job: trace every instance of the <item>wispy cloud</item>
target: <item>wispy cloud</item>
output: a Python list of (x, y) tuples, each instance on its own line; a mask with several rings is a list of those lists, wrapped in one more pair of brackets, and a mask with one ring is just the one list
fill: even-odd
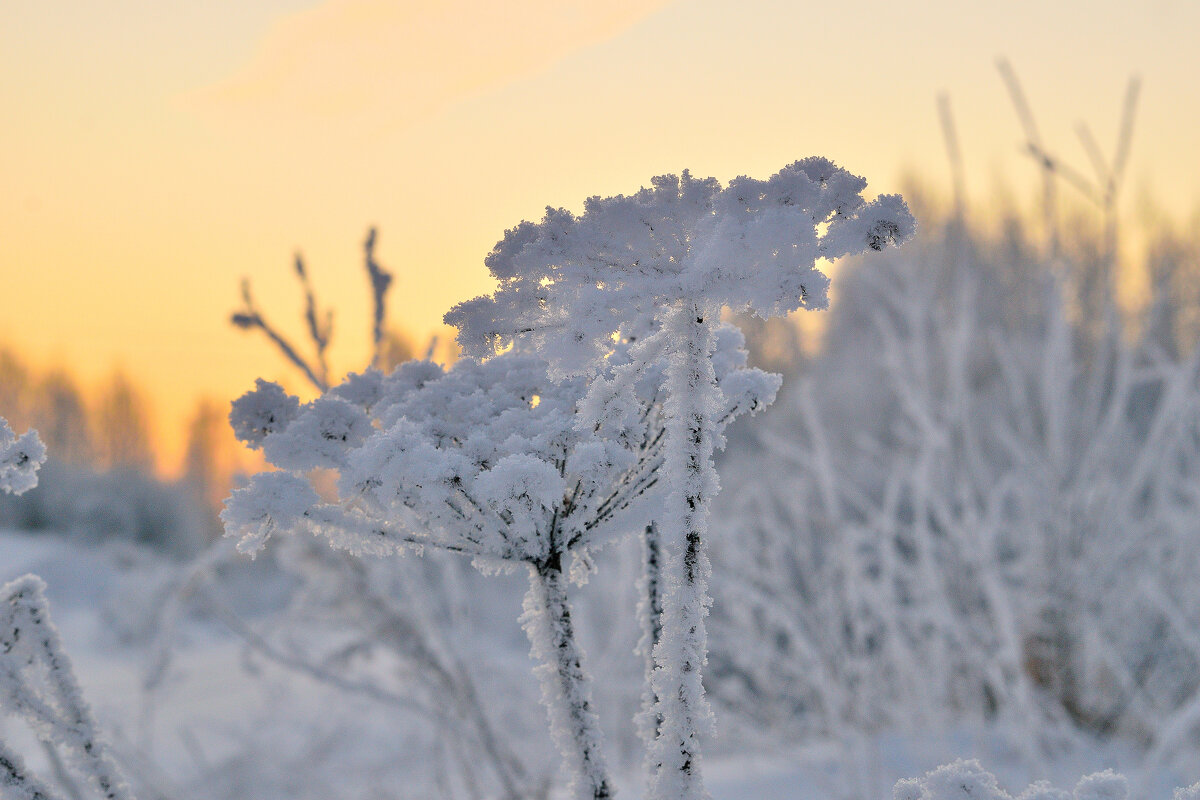
[(549, 0), (329, 0), (315, 8), (283, 17), (268, 30), (252, 59), (227, 78), (183, 96), (185, 106), (216, 122), (274, 128), (295, 125), (360, 125), (390, 127), (407, 125), (463, 98), (542, 71), (573, 52), (615, 36), (667, 4), (671, 0), (607, 0), (600, 2)]

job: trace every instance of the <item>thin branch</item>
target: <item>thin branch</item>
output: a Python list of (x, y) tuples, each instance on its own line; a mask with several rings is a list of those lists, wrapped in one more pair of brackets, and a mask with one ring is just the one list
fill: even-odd
[(328, 390), (328, 384), (319, 378), (316, 372), (289, 341), (276, 328), (266, 321), (254, 303), (248, 279), (242, 281), (242, 295), (245, 307), (242, 311), (234, 313), (231, 317), (232, 324), (243, 329), (259, 328), (272, 341), (288, 361), (301, 370), (312, 385), (322, 393)]
[(951, 170), (955, 209), (955, 218), (960, 221), (964, 218), (966, 203), (965, 172), (960, 145), (948, 95), (944, 93), (938, 96), (938, 107), (946, 152)]
[(1103, 195), (1093, 183), (1076, 170), (1032, 143), (1028, 143), (1024, 152), (1042, 165), (1049, 175), (1058, 175), (1092, 202), (1101, 207), (1105, 205)]
[(997, 67), (1005, 84), (1025, 134), (1027, 141), (1043, 150), (1042, 142), (1035, 118), (1011, 63), (1005, 57), (997, 60)]
[(373, 300), (373, 325), (372, 332), (373, 352), (371, 365), (376, 368), (382, 368), (382, 344), (386, 304), (385, 296), (393, 280), (393, 275), (378, 264), (374, 253), (377, 235), (376, 229), (372, 227), (364, 243), (365, 266), (370, 282)]
[(1120, 130), (1112, 166), (1112, 178), (1114, 182), (1114, 194), (1123, 177), (1130, 153), (1137, 105), (1140, 92), (1140, 78), (1135, 75), (1130, 78), (1123, 105)]
[(1082, 121), (1076, 124), (1076, 132), (1095, 172), (1097, 185), (1109, 187), (1112, 182), (1112, 176), (1099, 147), (1088, 125)]
[(350, 680), (299, 657), (283, 652), (250, 627), (222, 600), (210, 592), (207, 598), (218, 618), (250, 647), (274, 663), (291, 671), (306, 675), (318, 682), (346, 692), (417, 713), (433, 721), (439, 717), (434, 711), (403, 696), (395, 694), (370, 683)]
[(305, 294), (305, 319), (310, 337), (316, 349), (320, 380), (328, 386), (328, 365), (326, 355), (332, 332), (332, 312), (326, 312), (323, 325), (320, 320), (315, 295), (301, 256), (297, 254), (295, 258), (295, 270)]

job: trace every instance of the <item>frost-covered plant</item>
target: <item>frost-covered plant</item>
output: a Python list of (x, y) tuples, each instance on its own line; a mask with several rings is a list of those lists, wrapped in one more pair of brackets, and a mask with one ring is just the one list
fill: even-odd
[[(27, 575), (0, 587), (0, 710), (24, 719), (43, 743), (64, 750), (74, 772), (107, 800), (132, 800), (132, 796), (113, 759), (79, 687), (55, 627), (50, 619), (42, 579)], [(60, 795), (26, 769), (20, 757), (0, 740), (0, 795), (18, 800), (56, 800)]]
[(0, 491), (19, 495), (37, 486), (37, 471), (46, 459), (46, 451), (36, 431), (31, 430), (18, 437), (4, 418), (0, 417)]
[(749, 441), (721, 465), (725, 491), (714, 512), (731, 533), (716, 544), (717, 581), (710, 691), (750, 739), (840, 740), (850, 761), (859, 737), (986, 726), (1009, 739), (1030, 769), (1057, 755), (1079, 729), (1146, 749), (1153, 774), (1194, 763), (1200, 711), (1200, 600), (1193, 586), (1200, 555), (1200, 353), (1168, 357), (1150, 329), (1137, 334), (1114, 325), (1097, 341), (1092, 320), (1073, 320), (1069, 280), (1055, 280), (1084, 255), (1067, 249), (1058, 263), (1038, 257), (1016, 222), (1000, 237), (952, 223), (943, 230), (927, 221), (925, 235), (899, 252), (842, 270), (825, 346), (763, 422), (743, 431)]
[[(1057, 788), (1045, 781), (1035, 782), (1015, 796), (1001, 788), (995, 776), (985, 770), (977, 760), (959, 760), (930, 771), (920, 778), (899, 780), (895, 785), (893, 794), (894, 800), (1128, 800), (1130, 794), (1128, 782), (1125, 777), (1109, 769), (1081, 777), (1072, 792)], [(1194, 800), (1200, 796), (1200, 782), (1186, 788), (1176, 789), (1173, 800)]]
[(705, 627), (710, 569), (707, 553), (708, 506), (718, 484), (712, 457), (722, 401), (712, 361), (721, 309), (749, 310), (764, 318), (827, 305), (827, 278), (816, 269), (817, 262), (900, 244), (911, 236), (916, 224), (900, 196), (884, 195), (869, 203), (861, 196), (867, 182), (822, 158), (809, 158), (790, 165), (766, 180), (738, 177), (727, 186), (688, 174), (663, 176), (633, 195), (589, 199), (582, 214), (549, 208), (541, 223), (524, 222), (507, 232), (486, 260), (500, 286), (494, 294), (462, 303), (445, 316), (459, 331), (459, 341), (467, 354), (486, 358), (514, 341), (530, 342), (560, 374), (593, 374), (604, 367), (622, 333), (649, 326), (655, 345), (645, 347), (666, 363), (661, 385), (666, 419), (665, 470), (671, 490), (658, 516), (664, 548), (665, 589), (653, 684), (658, 735), (649, 755), (652, 798), (702, 798), (699, 735), (712, 722), (700, 679), (707, 652)]
[[(373, 371), (353, 377), (303, 408), (268, 383), (235, 402), (232, 421), (240, 436), (259, 445), (279, 471), (261, 474), (231, 498), (223, 515), (229, 533), (241, 537), (241, 548), (253, 552), (274, 532), (305, 528), (352, 552), (384, 555), (411, 549), (435, 548), (469, 555), (485, 570), (527, 564), (530, 580), (523, 620), (533, 648), (554, 733), (581, 797), (611, 797), (589, 681), (575, 636), (567, 594), (567, 573), (581, 580), (590, 569), (590, 553), (614, 537), (642, 524), (663, 457), (664, 411), (655, 394), (659, 379), (648, 373), (613, 392), (604, 417), (579, 426), (576, 406), (585, 398), (588, 383), (582, 378), (551, 380), (541, 359), (514, 351), (483, 363), (464, 362), (447, 371), (428, 361), (409, 362), (387, 377)], [(740, 334), (728, 327), (720, 335), (723, 399), (714, 433), (737, 414), (755, 410), (773, 399), (777, 377), (745, 367)], [(322, 503), (307, 474), (318, 466), (338, 470), (337, 500)]]

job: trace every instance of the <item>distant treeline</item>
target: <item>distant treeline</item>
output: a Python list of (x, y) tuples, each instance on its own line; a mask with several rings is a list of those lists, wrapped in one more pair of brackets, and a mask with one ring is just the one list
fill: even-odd
[(223, 405), (208, 399), (199, 400), (187, 425), (185, 454), (177, 481), (161, 479), (161, 454), (156, 445), (152, 410), (145, 394), (126, 374), (116, 371), (101, 385), (88, 392), (70, 371), (60, 367), (35, 370), (9, 348), (0, 348), (0, 412), (19, 430), (37, 428), (50, 456), (38, 488), (19, 498), (6, 496), (0, 503), (0, 525), (27, 530), (50, 530), (102, 539), (130, 539), (178, 553), (192, 552), (216, 532), (215, 514), (239, 470), (242, 457), (229, 429)]

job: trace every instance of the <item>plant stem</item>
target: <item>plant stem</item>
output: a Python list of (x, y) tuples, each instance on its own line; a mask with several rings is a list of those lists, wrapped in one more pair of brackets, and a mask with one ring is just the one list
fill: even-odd
[(541, 680), (543, 699), (551, 718), (551, 733), (571, 771), (572, 791), (575, 797), (605, 800), (614, 796), (603, 753), (603, 738), (597, 715), (593, 709), (590, 678), (583, 667), (583, 653), (576, 640), (560, 552), (555, 552), (544, 562), (530, 566), (530, 588), (525, 600), (525, 612), (522, 619), (531, 642), (533, 656), (540, 662), (536, 672)]
[(705, 622), (711, 600), (707, 594), (711, 567), (707, 553), (709, 501), (719, 488), (713, 458), (712, 426), (721, 401), (712, 363), (718, 309), (711, 305), (684, 301), (670, 310), (665, 321), (669, 345), (665, 407), (666, 426), (665, 467), (671, 487), (661, 517), (665, 586), (660, 639), (655, 648), (655, 668), (652, 685), (658, 702), (659, 733), (650, 755), (652, 773), (649, 796), (653, 800), (700, 800), (706, 796), (700, 769), (700, 734), (711, 730), (712, 715), (704, 695), (701, 672), (707, 653)]
[(661, 536), (653, 521), (645, 526), (642, 538), (644, 567), (640, 591), (638, 610), (642, 634), (636, 651), (644, 658), (644, 684), (642, 709), (638, 717), (638, 731), (648, 753), (653, 749), (661, 727), (662, 722), (658, 707), (658, 698), (653, 686), (655, 664), (654, 649), (661, 637), (662, 615), (662, 553)]

